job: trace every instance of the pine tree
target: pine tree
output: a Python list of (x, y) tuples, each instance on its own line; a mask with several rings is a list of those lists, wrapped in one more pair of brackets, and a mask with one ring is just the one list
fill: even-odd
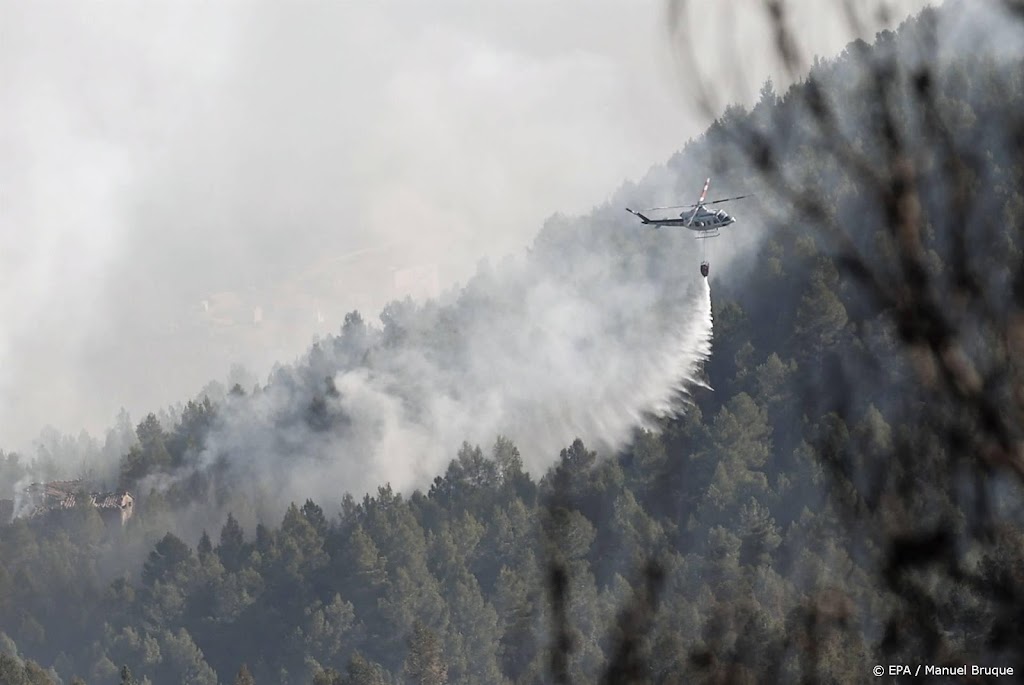
[(348, 664), (345, 677), (341, 681), (342, 685), (388, 685), (382, 669), (378, 664), (369, 661), (358, 651), (353, 653)]
[(212, 553), (212, 543), (210, 537), (205, 529), (204, 529), (200, 540), (197, 546), (197, 554), (201, 561), (202, 560)]
[(249, 670), (247, 664), (243, 663), (240, 668), (234, 680), (234, 685), (255, 685), (255, 681)]
[(137, 685), (138, 681), (134, 678), (128, 666), (124, 665), (121, 670), (120, 674), (121, 680), (121, 685)]
[(447, 685), (448, 668), (443, 659), (441, 642), (435, 634), (417, 620), (413, 626), (413, 632), (408, 641), (408, 650), (404, 669), (406, 682), (410, 685)]
[(242, 561), (242, 556), (245, 545), (243, 531), (237, 520), (229, 513), (226, 522), (222, 528), (220, 535), (220, 540), (216, 550), (221, 562), (228, 571), (235, 571), (240, 568)]

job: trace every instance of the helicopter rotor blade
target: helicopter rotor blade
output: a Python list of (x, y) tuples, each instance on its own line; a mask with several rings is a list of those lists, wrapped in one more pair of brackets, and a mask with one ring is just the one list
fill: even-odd
[(674, 209), (684, 209), (693, 208), (699, 205), (693, 204), (689, 204), (687, 205), (669, 206), (653, 207), (642, 210), (643, 211), (667, 210)]
[(753, 197), (753, 193), (705, 202), (704, 199), (711, 181), (707, 178), (700, 200), (696, 203), (684, 205), (650, 207), (640, 211), (653, 211), (679, 209), (690, 209), (702, 206), (727, 202), (746, 198)]
[(748, 194), (749, 195), (744, 195), (727, 198), (716, 200), (709, 202), (703, 203), (708, 205), (721, 203), (745, 198), (753, 196)]
[(710, 184), (710, 177), (707, 179), (702, 191), (699, 199), (695, 206), (700, 206), (698, 205), (704, 204), (705, 198), (709, 188)]

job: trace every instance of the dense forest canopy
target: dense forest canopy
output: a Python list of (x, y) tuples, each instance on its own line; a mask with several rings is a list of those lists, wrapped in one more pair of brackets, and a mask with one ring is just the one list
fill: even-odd
[[(768, 682), (864, 680), (875, 663), (967, 663), (1021, 667), (1024, 543), (1018, 464), (1022, 278), (1024, 61), (979, 50), (927, 60), (937, 24), (955, 2), (815, 63), (805, 79), (781, 95), (767, 82), (754, 108), (728, 108), (703, 136), (589, 216), (549, 220), (524, 259), (481, 268), (473, 281), (432, 303), (394, 302), (373, 326), (352, 311), (341, 330), (255, 388), (238, 386), (135, 425), (125, 417), (103, 445), (54, 437), (49, 450), (92, 455), (72, 473), (60, 473), (55, 458), (0, 454), (0, 498), (16, 498), (26, 482), (80, 476), (137, 494), (137, 512), (122, 526), (106, 524), (87, 497), (67, 508), (0, 526), (0, 683), (307, 683)], [(697, 274), (693, 241), (679, 232), (635, 230), (620, 208), (688, 197), (707, 168), (723, 193), (754, 192), (734, 230), (749, 252), (721, 239), (709, 289)]]

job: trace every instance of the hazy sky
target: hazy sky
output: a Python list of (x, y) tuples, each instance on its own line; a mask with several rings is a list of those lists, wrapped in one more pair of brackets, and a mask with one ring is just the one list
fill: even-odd
[[(46, 423), (68, 432), (104, 430), (123, 405), (136, 417), (189, 397), (238, 361), (264, 379), (273, 360), (291, 361), (317, 332), (336, 331), (345, 312), (358, 307), (373, 321), (380, 304), (397, 295), (395, 273), (422, 266), (444, 287), (469, 275), (479, 259), (519, 251), (552, 212), (579, 213), (604, 202), (621, 183), (662, 162), (707, 125), (687, 102), (687, 84), (671, 57), (665, 0), (298, 2), (75, 2), (0, 0), (0, 448), (24, 448)], [(723, 100), (751, 98), (772, 70), (759, 1), (689, 2), (692, 33), (705, 64), (722, 78)], [(851, 37), (839, 13), (820, 0), (791, 2), (811, 54), (835, 54)], [(898, 18), (926, 2), (894, 2)], [(736, 59), (747, 83), (734, 84)]]

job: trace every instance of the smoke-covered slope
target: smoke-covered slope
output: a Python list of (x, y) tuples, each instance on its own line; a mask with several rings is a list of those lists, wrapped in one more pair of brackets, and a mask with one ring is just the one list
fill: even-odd
[[(358, 315), (350, 315), (339, 336), (319, 341), (298, 364), (275, 371), (266, 387), (251, 397), (231, 396), (203, 444), (191, 452), (180, 469), (142, 481), (140, 491), (181, 483), (217, 485), (215, 491), (242, 494), (275, 510), (257, 513), (276, 517), (287, 502), (306, 499), (338, 503), (344, 491), (359, 496), (385, 482), (402, 491), (427, 485), (446, 465), (463, 441), (488, 443), (502, 433), (519, 445), (529, 469), (540, 472), (554, 461), (559, 450), (578, 436), (607, 451), (620, 447), (637, 427), (651, 426), (651, 419), (680, 409), (688, 387), (698, 382), (701, 363), (710, 355), (711, 323), (710, 285), (668, 246), (692, 246), (665, 232), (655, 235), (618, 220), (602, 224), (599, 213), (587, 221), (549, 223), (529, 255), (493, 268), (483, 265), (467, 286), (437, 301), (415, 306), (411, 301), (391, 303), (381, 315), (381, 327), (366, 326)], [(193, 478), (196, 472), (216, 475), (216, 479)]]

